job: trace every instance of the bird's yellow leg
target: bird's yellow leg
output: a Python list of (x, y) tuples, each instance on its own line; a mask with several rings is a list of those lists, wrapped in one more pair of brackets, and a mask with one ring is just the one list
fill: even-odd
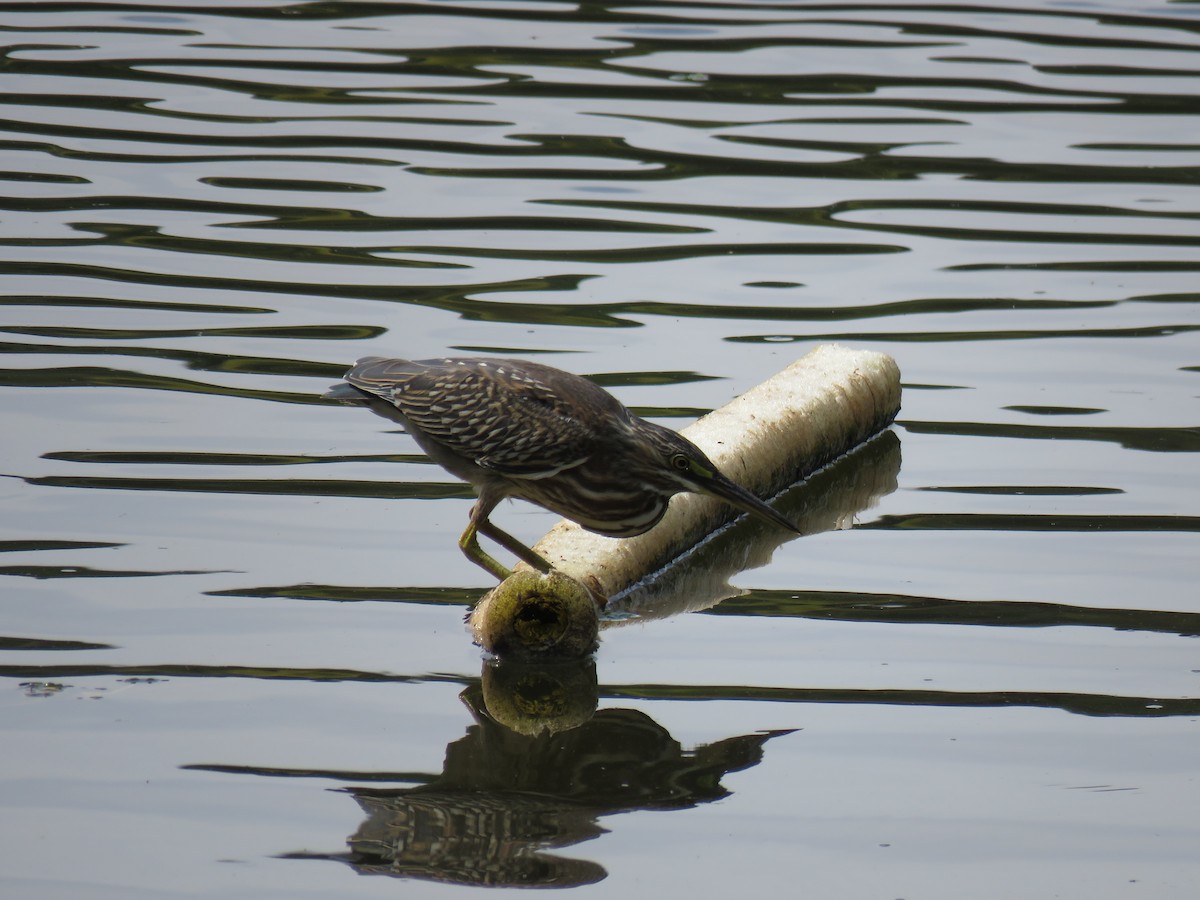
[(459, 547), (469, 559), (502, 581), (513, 575), (512, 571), (493, 558), (480, 547), (478, 541), (478, 532), (482, 529), (486, 535), (489, 526), (488, 516), (505, 494), (485, 484), (481, 487), (478, 499), (470, 511), (468, 525), (459, 538)]
[[(552, 571), (552, 565), (540, 555), (506, 532), (491, 523), (488, 516), (504, 495), (494, 493), (485, 487), (481, 490), (479, 499), (471, 511), (468, 526), (459, 539), (460, 547), (468, 558), (502, 581), (514, 574), (479, 547), (478, 535), (483, 534), (507, 549), (537, 571), (547, 574)], [(607, 603), (607, 598), (592, 587), (579, 582), (589, 592), (599, 608), (603, 609)]]
[(460, 537), (459, 542), (460, 548), (469, 559), (502, 581), (513, 575), (512, 571), (504, 566), (483, 550), (478, 543), (478, 534), (479, 528), (475, 522), (471, 521)]
[(486, 519), (477, 524), (478, 531), (496, 542), (511, 552), (533, 568), (544, 573), (549, 573), (552, 567), (550, 563), (530, 548)]
[(482, 534), (490, 538), (537, 570), (547, 574), (551, 569), (550, 564), (528, 547), (490, 522), (488, 516), (505, 494), (485, 484), (480, 490), (479, 499), (470, 512), (468, 525), (458, 540), (460, 548), (469, 559), (499, 579), (504, 580), (513, 574), (511, 570), (502, 565), (479, 546), (478, 535)]

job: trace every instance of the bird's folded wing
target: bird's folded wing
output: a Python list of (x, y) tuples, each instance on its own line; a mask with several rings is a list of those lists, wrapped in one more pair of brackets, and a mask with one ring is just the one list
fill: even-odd
[(592, 431), (578, 420), (569, 402), (535, 379), (498, 374), (495, 367), (484, 368), (467, 365), (435, 367), (407, 361), (375, 359), (361, 361), (352, 374), (353, 385), (389, 401), (427, 437), (497, 473), (517, 478), (540, 479), (581, 464), (593, 454)]

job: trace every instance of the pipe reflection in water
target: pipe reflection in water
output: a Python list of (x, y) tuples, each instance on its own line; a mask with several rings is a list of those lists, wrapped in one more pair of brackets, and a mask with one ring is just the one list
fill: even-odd
[(607, 831), (597, 821), (603, 816), (644, 809), (684, 809), (730, 796), (720, 781), (727, 773), (746, 769), (762, 761), (764, 743), (786, 731), (741, 735), (687, 750), (647, 714), (633, 709), (602, 709), (574, 728), (521, 733), (500, 722), (489, 713), (500, 694), (515, 693), (498, 705), (512, 710), (528, 703), (531, 684), (534, 696), (548, 690), (554, 710), (569, 693), (581, 691), (596, 703), (595, 661), (587, 660), (559, 666), (547, 677), (547, 668), (488, 662), (482, 684), (469, 686), (460, 696), (475, 720), (464, 737), (448, 745), (442, 774), (420, 787), (399, 789), (355, 788), (349, 790), (368, 817), (349, 839), (350, 852), (332, 856), (363, 874), (380, 874), (479, 886), (569, 887), (599, 882), (608, 874), (599, 863), (545, 852), (590, 840)]
[[(728, 581), (744, 570), (766, 566), (778, 546), (796, 537), (750, 517), (744, 517), (733, 527), (721, 531), (686, 555), (609, 602), (604, 626), (619, 625), (634, 618), (655, 618), (711, 608), (726, 599), (746, 593)], [(900, 439), (889, 429), (806, 478), (772, 504), (800, 527), (802, 536), (850, 527), (856, 516), (876, 505), (882, 497), (896, 490), (901, 462)]]
[(569, 730), (583, 724), (594, 714), (598, 701), (598, 687), (595, 660), (589, 657), (584, 659), (530, 662), (492, 659), (484, 662), (481, 679), (483, 708), (490, 719), (517, 733), (533, 736), (546, 732), (553, 733)]

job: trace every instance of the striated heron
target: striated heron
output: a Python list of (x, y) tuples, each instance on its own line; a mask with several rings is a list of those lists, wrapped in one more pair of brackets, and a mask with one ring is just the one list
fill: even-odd
[(414, 361), (369, 356), (359, 361), (325, 397), (371, 406), (375, 412), (400, 423), (427, 455), (450, 473), (474, 485), (479, 495), (458, 544), (468, 558), (501, 580), (512, 572), (485, 552), (478, 544), (478, 534), (487, 536), (536, 569), (548, 573), (551, 564), (488, 520), (491, 512), (504, 497), (518, 497), (553, 511), (600, 535), (627, 537), (643, 534), (661, 521), (671, 496), (684, 491), (710, 494), (791, 531), (798, 528), (746, 489), (724, 476), (699, 448), (675, 431), (639, 418), (605, 390), (581, 376), (533, 362), (493, 358), (448, 358)]

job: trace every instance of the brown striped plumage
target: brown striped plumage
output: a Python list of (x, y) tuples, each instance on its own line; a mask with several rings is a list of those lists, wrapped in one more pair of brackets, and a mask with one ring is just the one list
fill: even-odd
[(648, 531), (663, 517), (670, 497), (682, 491), (710, 493), (793, 531), (796, 527), (753, 495), (723, 476), (698, 448), (676, 432), (637, 417), (611, 395), (585, 378), (538, 363), (498, 358), (450, 358), (416, 361), (370, 357), (360, 360), (326, 396), (366, 404), (379, 413), (401, 423), (432, 460), (477, 488), (479, 497), (459, 544), (468, 557), (501, 579), (511, 572), (478, 547), (476, 532), (487, 535), (536, 568), (548, 572), (550, 564), (487, 519), (499, 500), (509, 496), (526, 499), (602, 535), (628, 537)]

